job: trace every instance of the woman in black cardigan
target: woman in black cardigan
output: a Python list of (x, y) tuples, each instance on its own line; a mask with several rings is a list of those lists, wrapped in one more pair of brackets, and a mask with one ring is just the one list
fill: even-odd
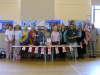
[(84, 54), (86, 54), (86, 45), (84, 41), (86, 34), (85, 36), (85, 31), (83, 30), (82, 29), (81, 25), (78, 29), (79, 33), (77, 40), (78, 45), (82, 46), (77, 48), (78, 52), (78, 58), (84, 58)]

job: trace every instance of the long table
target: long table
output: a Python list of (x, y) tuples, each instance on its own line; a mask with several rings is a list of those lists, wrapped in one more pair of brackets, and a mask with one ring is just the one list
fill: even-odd
[[(12, 46), (12, 50), (13, 52), (14, 48), (18, 48), (29, 47), (29, 48), (32, 47), (38, 48), (43, 47), (41, 48), (46, 48), (50, 47), (48, 48), (57, 47), (69, 47), (69, 50), (70, 52), (73, 47), (73, 51), (75, 62), (77, 57), (76, 50), (77, 52), (77, 47), (80, 47), (80, 45), (54, 45), (46, 46), (48, 45), (38, 46), (29, 45), (25, 46), (27, 45), (22, 46), (18, 46), (14, 45)], [(44, 51), (44, 60), (46, 63), (47, 60), (46, 49)], [(51, 55), (51, 60), (54, 61), (54, 51), (50, 51), (52, 52)]]

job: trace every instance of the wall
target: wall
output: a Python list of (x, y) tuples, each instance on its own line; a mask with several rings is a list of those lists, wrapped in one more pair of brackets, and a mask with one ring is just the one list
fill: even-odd
[(22, 0), (0, 0), (0, 19), (10, 20), (8, 19), (13, 20), (19, 20), (20, 18), (20, 1)]
[(21, 9), (21, 19), (27, 19), (25, 20), (29, 19), (27, 20), (31, 19), (29, 20), (34, 19), (43, 19), (41, 20), (48, 19), (70, 19), (81, 20), (79, 19), (83, 20), (87, 20), (89, 18), (87, 17), (91, 15), (91, 4), (90, 0), (76, 0), (78, 1), (72, 0), (22, 0)]
[(37, 19), (41, 20), (48, 19), (54, 19), (54, 0), (22, 0), (21, 7), (21, 19), (24, 20), (30, 20)]
[(91, 1), (89, 0), (76, 0), (78, 1), (72, 0), (55, 0), (55, 19), (68, 19), (81, 20), (87, 20), (88, 16), (92, 15), (91, 14)]

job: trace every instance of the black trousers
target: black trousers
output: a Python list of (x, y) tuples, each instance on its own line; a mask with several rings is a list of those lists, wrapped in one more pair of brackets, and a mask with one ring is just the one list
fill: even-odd
[(80, 58), (84, 57), (84, 56), (86, 53), (86, 46), (87, 45), (83, 44), (83, 48), (79, 47), (77, 48), (78, 52), (78, 57)]
[(79, 47), (77, 49), (79, 59), (80, 58), (84, 57), (84, 54), (86, 54), (86, 43), (85, 45), (84, 41), (82, 41), (82, 38), (78, 38), (76, 39), (79, 46), (81, 41), (82, 43), (83, 48)]
[[(57, 49), (59, 50), (59, 54), (56, 54), (55, 48), (51, 48), (54, 50), (54, 58), (65, 58), (65, 53), (63, 53), (63, 49), (64, 48), (60, 47)], [(52, 42), (52, 45), (59, 45), (59, 42)]]

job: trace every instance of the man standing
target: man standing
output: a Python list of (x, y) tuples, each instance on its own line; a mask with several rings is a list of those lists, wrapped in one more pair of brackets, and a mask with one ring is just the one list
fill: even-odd
[(90, 31), (92, 35), (91, 41), (90, 42), (90, 46), (91, 50), (90, 53), (90, 57), (94, 57), (95, 59), (96, 55), (96, 43), (98, 34), (97, 30), (94, 26), (94, 24), (92, 24), (92, 27)]

